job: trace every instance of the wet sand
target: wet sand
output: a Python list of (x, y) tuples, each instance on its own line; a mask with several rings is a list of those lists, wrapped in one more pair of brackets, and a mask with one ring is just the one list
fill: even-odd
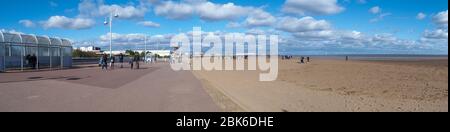
[(341, 58), (315, 58), (310, 64), (298, 64), (298, 60), (280, 60), (279, 65), (279, 75), (277, 80), (272, 82), (258, 82), (259, 71), (193, 71), (197, 78), (199, 78), (218, 104), (224, 109), (231, 111), (280, 111), (291, 112), (314, 111), (336, 111), (340, 112), (355, 111), (369, 112), (376, 111), (385, 111), (389, 112), (406, 111), (448, 111), (448, 58), (436, 57), (428, 58), (409, 58), (373, 59), (361, 59), (350, 61), (346, 61)]

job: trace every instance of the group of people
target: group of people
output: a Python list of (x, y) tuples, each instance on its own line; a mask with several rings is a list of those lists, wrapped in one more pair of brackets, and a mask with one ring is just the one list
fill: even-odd
[[(300, 58), (300, 62), (301, 64), (310, 63), (310, 57), (306, 57), (301, 56)], [(306, 58), (306, 62), (305, 59)]]
[(26, 59), (27, 64), (34, 69), (36, 68), (37, 64), (37, 57), (34, 53), (33, 55), (28, 54), (25, 59)]
[(286, 60), (284, 59), (289, 60), (293, 58), (293, 56), (286, 56), (288, 55), (280, 57), (283, 59), (281, 60)]
[[(116, 58), (115, 56), (111, 56), (109, 59), (107, 54), (103, 54), (100, 58), (99, 66), (100, 65), (102, 69), (103, 70), (107, 70), (109, 66), (110, 67), (112, 68), (110, 69), (114, 69), (115, 68)], [(125, 55), (121, 54), (117, 57), (119, 57), (119, 63), (121, 63), (121, 67), (119, 68), (123, 68), (124, 56)], [(109, 65), (108, 67), (108, 63), (109, 61)]]

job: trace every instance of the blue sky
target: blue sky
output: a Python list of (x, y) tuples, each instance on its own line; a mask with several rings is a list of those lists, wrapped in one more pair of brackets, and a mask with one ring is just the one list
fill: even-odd
[(143, 47), (142, 35), (152, 36), (151, 44), (156, 48), (156, 40), (160, 41), (160, 47), (167, 48), (167, 43), (171, 36), (178, 33), (187, 33), (192, 30), (192, 26), (200, 26), (204, 32), (213, 32), (219, 35), (237, 32), (242, 33), (279, 34), (281, 39), (280, 50), (281, 54), (318, 54), (333, 53), (340, 54), (353, 53), (434, 54), (448, 54), (448, 0), (208, 0), (177, 0), (171, 1), (161, 0), (15, 0), (2, 0), (4, 4), (0, 9), (0, 29), (4, 32), (17, 32), (29, 34), (45, 35), (69, 38), (75, 42), (75, 47), (93, 45), (101, 47), (107, 47), (108, 27), (102, 24), (106, 17), (111, 10), (119, 12), (120, 17), (115, 21), (113, 30), (115, 47), (116, 50), (130, 49), (138, 49)]

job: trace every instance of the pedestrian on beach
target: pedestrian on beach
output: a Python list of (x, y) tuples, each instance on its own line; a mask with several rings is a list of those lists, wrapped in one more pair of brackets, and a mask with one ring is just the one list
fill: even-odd
[(33, 69), (36, 69), (37, 67), (37, 58), (35, 54), (33, 54), (30, 58), (31, 64)]
[(26, 60), (26, 65), (30, 67), (32, 67), (31, 64), (31, 60), (30, 62), (31, 58), (31, 56), (29, 53), (28, 56), (27, 54), (25, 58)]
[(310, 61), (310, 57), (307, 57), (307, 63), (311, 62)]
[(132, 59), (130, 56), (130, 61), (129, 62), (131, 69), (134, 69), (134, 56)]
[(302, 55), (300, 62), (302, 64), (304, 64), (304, 59), (305, 59)]
[(106, 54), (105, 53), (102, 57), (101, 62), (102, 70), (108, 70), (108, 63), (107, 62), (108, 58)]
[(124, 56), (121, 52), (119, 55), (119, 63), (121, 64), (120, 68), (123, 68)]
[(110, 61), (111, 65), (110, 63), (111, 67), (111, 69), (114, 69), (115, 67), (115, 60), (116, 62), (115, 57), (116, 56), (112, 56)]
[(349, 59), (349, 56), (346, 56), (346, 61), (350, 60)]
[(140, 62), (139, 64), (140, 59), (140, 55), (138, 54), (136, 55), (135, 56), (136, 68), (139, 69), (140, 69)]

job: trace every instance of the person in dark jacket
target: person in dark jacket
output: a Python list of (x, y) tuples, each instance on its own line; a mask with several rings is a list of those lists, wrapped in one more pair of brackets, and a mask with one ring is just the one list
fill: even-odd
[(120, 53), (119, 58), (119, 63), (121, 63), (121, 67), (119, 68), (123, 68), (124, 56), (122, 53)]
[(102, 70), (105, 69), (107, 70), (108, 68), (108, 63), (107, 62), (108, 58), (106, 54), (105, 53), (102, 57), (102, 64), (101, 64), (102, 66)]
[(140, 61), (139, 63), (140, 59), (140, 55), (138, 54), (136, 55), (135, 56), (136, 68), (139, 69), (140, 69)]

